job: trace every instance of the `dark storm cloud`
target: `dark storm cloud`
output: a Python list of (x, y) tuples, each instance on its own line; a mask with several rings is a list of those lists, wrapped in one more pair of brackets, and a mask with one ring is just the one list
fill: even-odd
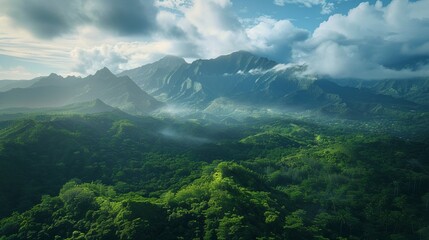
[(58, 1), (52, 0), (44, 1), (30, 0), (26, 1), (22, 0), (10, 1), (4, 0), (0, 2), (3, 7), (3, 11), (17, 24), (31, 31), (35, 35), (42, 38), (50, 38), (62, 34), (71, 30), (76, 24), (80, 24), (83, 19), (78, 17), (78, 13), (73, 14), (76, 7), (74, 1)]
[(40, 38), (51, 38), (73, 31), (79, 26), (87, 24), (96, 26), (103, 29), (122, 35), (142, 34), (150, 32), (156, 28), (156, 16), (158, 11), (151, 0), (76, 0), (72, 1), (68, 0), (13, 0), (15, 1), (0, 0), (2, 7), (2, 12), (6, 14), (18, 25), (28, 30)]
[(96, 1), (92, 0), (86, 0), (91, 2), (94, 6), (90, 9), (92, 20), (100, 27), (108, 30), (115, 31), (123, 35), (146, 33), (152, 30), (154, 30), (156, 23), (157, 8), (154, 7), (153, 1), (147, 0), (111, 0), (107, 1), (99, 0)]

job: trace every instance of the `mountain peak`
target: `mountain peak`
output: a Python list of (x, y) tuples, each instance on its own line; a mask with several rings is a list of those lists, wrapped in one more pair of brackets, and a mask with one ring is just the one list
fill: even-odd
[(63, 77), (57, 74), (53, 73), (52, 72), (49, 76), (41, 78), (38, 82), (49, 81), (58, 81), (64, 79)]
[(228, 55), (235, 56), (248, 56), (259, 57), (254, 54), (248, 51), (243, 50), (239, 50), (239, 51), (234, 52)]
[(60, 77), (59, 75), (55, 73), (51, 73), (48, 77), (50, 78), (54, 78), (55, 76), (55, 78)]
[(247, 72), (253, 69), (270, 69), (276, 65), (277, 63), (264, 57), (257, 56), (250, 52), (244, 51), (237, 51), (227, 55), (223, 55), (213, 59), (203, 60), (197, 60), (191, 64), (198, 69), (198, 70), (212, 75), (215, 74), (234, 74), (238, 72), (238, 71)]
[(116, 76), (106, 67), (103, 68), (97, 71), (94, 75), (94, 76), (107, 77)]
[(63, 77), (54, 73), (51, 73), (50, 75), (46, 77), (42, 77), (38, 79), (35, 83), (30, 86), (32, 87), (38, 87), (50, 85), (55, 85), (62, 84), (64, 79)]
[(165, 56), (156, 62), (155, 63), (160, 65), (161, 66), (166, 66), (164, 67), (171, 66), (169, 67), (184, 65), (182, 64), (186, 64), (186, 62), (183, 58), (171, 55), (167, 55)]
[(223, 59), (227, 58), (236, 59), (256, 59), (263, 58), (259, 56), (252, 53), (248, 51), (242, 50), (239, 51), (233, 52), (229, 54), (218, 56), (220, 57), (214, 58), (217, 59)]
[(177, 56), (171, 55), (167, 55), (165, 56), (158, 61), (173, 61), (184, 62), (186, 61), (182, 58)]
[(277, 62), (274, 61), (267, 58), (248, 51), (242, 50), (228, 54), (230, 55), (226, 55), (218, 57), (218, 58), (223, 59), (230, 59), (233, 61), (250, 61), (263, 63), (269, 63), (269, 65), (277, 65)]
[(91, 102), (95, 105), (105, 105), (105, 103), (101, 100), (98, 98), (97, 98)]

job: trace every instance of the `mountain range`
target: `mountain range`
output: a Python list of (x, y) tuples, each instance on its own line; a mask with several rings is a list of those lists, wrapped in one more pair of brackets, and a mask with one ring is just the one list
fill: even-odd
[[(429, 96), (428, 91), (422, 92), (421, 101), (414, 101), (415, 99), (397, 95), (387, 94), (385, 88), (371, 85), (367, 88), (356, 85), (342, 83), (340, 80), (328, 79), (322, 79), (306, 74), (306, 66), (277, 63), (266, 58), (257, 56), (245, 51), (241, 51), (209, 60), (199, 60), (189, 63), (180, 58), (168, 56), (154, 63), (120, 73), (118, 76), (128, 76), (132, 79), (143, 89), (159, 100), (173, 104), (179, 103), (201, 109), (206, 113), (219, 114), (231, 112), (235, 108), (260, 107), (273, 108), (285, 111), (315, 111), (326, 114), (356, 118), (378, 114), (393, 110), (399, 110), (407, 112), (422, 108), (425, 96)], [(404, 90), (408, 95), (412, 95), (411, 89), (417, 89), (415, 87)], [(429, 84), (429, 80), (424, 80), (423, 83)]]
[(392, 96), (397, 98), (401, 98), (424, 105), (429, 105), (429, 76), (424, 78), (398, 79), (372, 80), (362, 80), (350, 79), (346, 80), (342, 79), (337, 81), (331, 80), (342, 86), (347, 86), (362, 89), (367, 89), (375, 93)]
[(238, 109), (245, 111), (252, 109), (277, 109), (281, 111), (309, 111), (338, 116), (356, 118), (375, 115), (393, 111), (410, 112), (427, 108), (429, 97), (429, 79), (391, 80), (366, 81), (356, 80), (321, 79), (306, 73), (306, 66), (279, 63), (244, 51), (240, 51), (212, 59), (200, 60), (188, 63), (183, 59), (173, 56), (167, 56), (156, 62), (122, 72), (116, 76), (105, 68), (85, 78), (69, 77), (64, 78), (55, 74), (26, 81), (0, 81), (0, 109), (25, 109), (68, 108), (72, 105), (97, 101), (99, 105), (107, 105), (112, 107), (94, 108), (103, 111), (116, 108), (128, 113), (137, 115), (148, 114), (167, 105), (186, 107), (208, 114), (219, 115), (228, 115)]
[(302, 72), (302, 68), (296, 67), (289, 69), (280, 69), (276, 68), (279, 64), (266, 58), (256, 56), (248, 52), (241, 51), (209, 60), (197, 60), (189, 64), (182, 59), (175, 57), (166, 57), (152, 64), (146, 65), (136, 69), (123, 72), (118, 76), (128, 76), (132, 79), (144, 90), (150, 93), (158, 99), (169, 102), (182, 103), (194, 105), (201, 107), (210, 104), (211, 101), (221, 97), (254, 104), (272, 104), (287, 94), (303, 88), (313, 81), (307, 78), (296, 75)]
[[(156, 100), (138, 87), (129, 77), (117, 77), (105, 67), (94, 74), (84, 78), (70, 77), (64, 78), (55, 74), (33, 80), (31, 85), (21, 88), (12, 88), (0, 93), (0, 109), (35, 108), (57, 108), (66, 106), (66, 110), (72, 104), (89, 102), (99, 99), (99, 105), (106, 104), (112, 107), (118, 108), (126, 112), (134, 114), (146, 114), (162, 105), (162, 103)], [(108, 109), (104, 107), (99, 109)]]

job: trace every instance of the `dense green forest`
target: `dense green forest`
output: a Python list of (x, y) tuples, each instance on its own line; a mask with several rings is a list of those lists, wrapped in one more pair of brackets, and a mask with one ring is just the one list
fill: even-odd
[[(0, 239), (271, 239), (429, 239), (429, 141), (421, 131), (405, 127), (389, 134), (374, 123), (357, 125), (316, 123), (303, 120), (284, 119), (249, 119), (243, 124), (227, 125), (113, 114), (61, 116), (40, 116), (0, 122)], [(409, 133), (420, 132), (419, 137)]]

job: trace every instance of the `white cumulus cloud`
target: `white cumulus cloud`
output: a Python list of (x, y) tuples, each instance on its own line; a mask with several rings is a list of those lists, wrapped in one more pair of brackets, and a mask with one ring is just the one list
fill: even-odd
[[(361, 3), (344, 15), (338, 14), (332, 15), (313, 32), (297, 27), (291, 20), (262, 16), (249, 19), (241, 19), (235, 14), (232, 0), (153, 0), (145, 2), (134, 0), (127, 7), (134, 6), (141, 12), (154, 10), (149, 21), (142, 20), (132, 29), (125, 23), (138, 15), (133, 15), (121, 21), (127, 28), (117, 25), (112, 29), (102, 16), (92, 16), (98, 12), (90, 10), (102, 1), (82, 0), (89, 9), (82, 11), (94, 21), (86, 22), (72, 21), (73, 25), (65, 33), (55, 31), (57, 26), (43, 26), (45, 18), (37, 19), (38, 12), (52, 12), (59, 6), (43, 6), (54, 0), (30, 1), (32, 5), (40, 7), (33, 9), (25, 8), (18, 17), (9, 14), (20, 10), (23, 0), (10, 3), (5, 0), (0, 0), (6, 6), (0, 13), (9, 13), (0, 17), (0, 54), (24, 59), (30, 62), (40, 61), (65, 73), (70, 72), (82, 75), (90, 74), (105, 66), (116, 72), (137, 67), (154, 61), (166, 55), (177, 55), (188, 59), (211, 58), (241, 50), (246, 50), (282, 63), (291, 63), (298, 66), (307, 65), (308, 74), (324, 75), (340, 78), (381, 78), (419, 76), (429, 75), (429, 16), (427, 12), (429, 1), (425, 0), (418, 1), (396, 0), (385, 6), (379, 0), (375, 4)], [(330, 8), (332, 2), (325, 0), (275, 0), (277, 5), (298, 4), (307, 7), (318, 6)], [(120, 9), (110, 12), (117, 4), (110, 3), (104, 9), (111, 16), (122, 16), (126, 9)], [(38, 38), (38, 33), (44, 33), (45, 29), (56, 37)], [(30, 20), (42, 21), (23, 28), (22, 24)], [(56, 16), (61, 19), (67, 16)], [(76, 9), (82, 9), (72, 4)]]
[(105, 44), (89, 48), (76, 48), (70, 53), (74, 63), (73, 72), (83, 74), (91, 74), (104, 67), (108, 67), (112, 72), (117, 73), (129, 69), (138, 67), (144, 64), (151, 63), (168, 54), (181, 55), (180, 49), (185, 47), (180, 45), (180, 42), (160, 41), (156, 42), (121, 42), (114, 44)]
[(308, 64), (310, 71), (319, 74), (337, 77), (368, 78), (384, 78), (428, 75), (429, 65), (429, 15), (423, 13), (421, 9), (429, 9), (429, 1), (408, 2), (407, 0), (394, 0), (388, 5), (384, 7), (380, 1), (373, 5), (366, 2), (349, 11), (347, 15), (335, 14), (317, 28), (310, 39), (293, 50), (295, 60)]
[(326, 0), (274, 0), (274, 4), (280, 6), (284, 6), (287, 4), (296, 4), (304, 6), (309, 8), (315, 6), (320, 6), (321, 8), (321, 14), (331, 14), (335, 7), (334, 3), (330, 2), (329, 2)]
[(289, 61), (293, 45), (308, 38), (310, 32), (296, 27), (288, 20), (278, 20), (268, 17), (261, 17), (253, 20), (251, 24), (244, 25), (232, 10), (232, 3), (228, 0), (195, 0), (189, 5), (182, 1), (162, 1), (163, 6), (172, 7), (180, 13), (166, 10), (159, 10), (157, 17), (158, 33), (145, 42), (137, 41), (130, 43), (125, 42), (96, 46), (76, 48), (72, 55), (75, 63), (74, 71), (85, 74), (93, 72), (105, 65), (115, 72), (136, 67), (158, 59), (167, 54), (193, 59), (198, 58), (211, 58), (241, 50), (247, 50), (280, 61)]
[(253, 26), (246, 29), (246, 33), (250, 41), (250, 47), (253, 52), (270, 57), (271, 58), (278, 61), (290, 61), (291, 53), (295, 43), (306, 40), (309, 36), (309, 32), (306, 30), (298, 28), (289, 20), (277, 20), (267, 17), (260, 17)]

